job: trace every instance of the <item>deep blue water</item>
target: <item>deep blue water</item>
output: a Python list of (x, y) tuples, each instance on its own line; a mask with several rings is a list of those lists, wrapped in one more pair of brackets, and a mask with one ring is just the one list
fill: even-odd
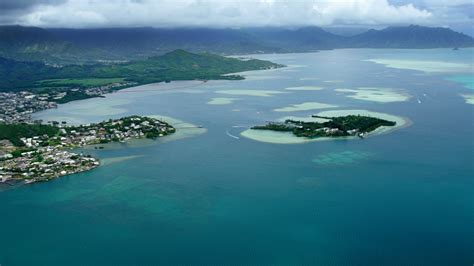
[[(117, 265), (121, 264), (212, 265), (472, 265), (474, 260), (474, 106), (466, 103), (460, 94), (472, 93), (460, 83), (449, 81), (448, 77), (473, 75), (472, 70), (465, 73), (440, 72), (432, 73), (387, 67), (363, 60), (378, 58), (416, 59), (460, 63), (473, 66), (473, 50), (338, 50), (307, 54), (265, 55), (254, 56), (293, 66), (273, 71), (256, 72), (244, 81), (180, 82), (138, 87), (101, 98), (70, 103), (37, 115), (45, 120), (63, 118), (73, 122), (90, 122), (132, 114), (168, 116), (206, 127), (207, 133), (172, 141), (161, 140), (141, 145), (118, 145), (101, 150), (85, 149), (88, 153), (110, 162), (90, 172), (64, 177), (51, 182), (0, 191), (0, 265)], [(237, 136), (244, 129), (232, 126), (250, 126), (289, 115), (312, 115), (316, 110), (280, 114), (272, 109), (311, 101), (339, 105), (339, 109), (363, 109), (407, 117), (413, 124), (391, 133), (359, 140), (344, 140), (291, 145), (262, 143), (241, 137), (237, 139), (228, 136), (226, 132)], [(333, 89), (359, 87), (389, 88), (411, 95), (406, 102), (380, 103), (349, 98)], [(321, 91), (293, 91), (268, 97), (223, 95), (215, 92), (222, 90), (271, 90), (287, 92), (284, 88), (296, 86), (321, 86)], [(229, 105), (210, 105), (205, 103), (215, 97), (241, 98)], [(112, 158), (126, 158), (136, 156), (116, 163)]]

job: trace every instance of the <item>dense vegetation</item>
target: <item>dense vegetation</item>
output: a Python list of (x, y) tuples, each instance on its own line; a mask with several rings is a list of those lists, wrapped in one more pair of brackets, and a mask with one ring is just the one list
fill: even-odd
[(455, 32), (448, 28), (432, 27), (425, 27), (413, 25), (406, 27), (391, 27), (381, 30), (370, 30), (364, 33), (354, 36), (350, 38), (350, 47), (355, 48), (408, 48), (415, 49), (438, 48), (470, 47), (474, 46), (474, 42), (473, 38), (467, 35)]
[(330, 117), (319, 117), (329, 119), (331, 120), (326, 122), (321, 123), (324, 127), (335, 128), (345, 132), (350, 131), (348, 130), (358, 129), (359, 132), (368, 132), (372, 131), (381, 126), (395, 126), (396, 122), (389, 121), (382, 119), (374, 117), (355, 115), (349, 115), (345, 116), (328, 118)]
[(6, 124), (0, 123), (0, 139), (7, 139), (11, 141), (14, 146), (20, 147), (25, 145), (20, 139), (24, 137), (25, 138), (29, 138), (34, 136), (38, 136), (47, 135), (51, 137), (60, 133), (58, 127), (53, 126), (49, 125), (33, 124)]
[(263, 130), (269, 130), (286, 132), (290, 132), (299, 137), (306, 137), (310, 138), (321, 137), (330, 137), (349, 136), (358, 134), (358, 135), (370, 132), (382, 126), (395, 126), (395, 122), (373, 117), (354, 115), (346, 115), (348, 116), (334, 117), (324, 117), (314, 116), (320, 118), (329, 119), (325, 122), (310, 122), (287, 120), (283, 123), (270, 123), (266, 125), (252, 127), (252, 129)]
[(132, 61), (127, 63), (115, 64), (69, 65), (62, 67), (55, 67), (36, 62), (19, 62), (7, 59), (0, 59), (0, 91), (9, 91), (24, 88), (32, 89), (74, 87), (85, 87), (102, 85), (119, 81), (130, 81), (142, 84), (174, 80), (193, 80), (198, 79), (202, 80), (217, 79), (243, 79), (237, 75), (224, 75), (231, 73), (245, 71), (271, 68), (281, 66), (270, 62), (259, 60), (242, 60), (210, 54), (194, 54), (179, 49), (161, 56), (157, 56), (142, 60)]
[(0, 26), (0, 57), (4, 57), (20, 61), (40, 61), (52, 63), (58, 63), (77, 64), (78, 62), (95, 61), (105, 57), (111, 59), (116, 57), (105, 49), (89, 48), (83, 48), (65, 40), (60, 36), (49, 30), (35, 27), (16, 26)]
[(56, 87), (60, 86), (71, 87), (69, 86), (81, 87), (85, 88), (90, 87), (101, 86), (113, 83), (123, 82), (125, 78), (83, 78), (81, 79), (56, 79), (44, 80), (37, 82), (37, 84), (43, 87)]
[(54, 99), (53, 101), (59, 104), (67, 103), (73, 101), (81, 100), (95, 97), (99, 97), (97, 96), (92, 96), (87, 94), (80, 90), (76, 90), (78, 91), (68, 91), (66, 95), (63, 97), (59, 99)]

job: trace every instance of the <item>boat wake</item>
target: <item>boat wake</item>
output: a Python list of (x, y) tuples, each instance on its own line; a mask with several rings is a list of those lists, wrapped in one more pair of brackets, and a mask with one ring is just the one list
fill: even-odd
[[(232, 134), (231, 131), (233, 129), (230, 129), (226, 130), (226, 135), (232, 138), (236, 139), (240, 139), (240, 137)], [(234, 128), (242, 128), (246, 129), (250, 127), (248, 126), (239, 125), (235, 125), (231, 127)]]
[(226, 133), (226, 135), (232, 138), (236, 139), (240, 139), (240, 137), (234, 135), (229, 132), (229, 130), (227, 130)]

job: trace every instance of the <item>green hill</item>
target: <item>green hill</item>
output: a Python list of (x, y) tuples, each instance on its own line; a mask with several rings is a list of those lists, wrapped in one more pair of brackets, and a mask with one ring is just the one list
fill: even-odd
[[(258, 60), (241, 60), (207, 53), (199, 54), (192, 53), (182, 50), (175, 51), (159, 56), (152, 57), (144, 60), (140, 60), (119, 64), (68, 65), (61, 67), (56, 67), (37, 62), (20, 62), (8, 59), (0, 58), (0, 91), (12, 91), (22, 89), (42, 89), (46, 87), (87, 87), (96, 85), (99, 79), (108, 79), (114, 82), (118, 80), (125, 81), (132, 81), (141, 84), (156, 82), (178, 80), (243, 79), (237, 75), (225, 75), (231, 73), (280, 67), (281, 66), (268, 61)], [(68, 84), (64, 79), (76, 81)], [(84, 79), (82, 85), (80, 79)]]

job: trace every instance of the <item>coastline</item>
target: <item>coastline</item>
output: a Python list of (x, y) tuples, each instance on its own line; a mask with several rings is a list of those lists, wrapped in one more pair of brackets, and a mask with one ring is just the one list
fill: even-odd
[(50, 126), (24, 125), (20, 126), (16, 125), (4, 126), (10, 133), (14, 130), (30, 130), (31, 134), (16, 137), (6, 133), (2, 148), (12, 151), (3, 156), (0, 164), (2, 172), (0, 176), (2, 184), (12, 180), (18, 180), (25, 184), (48, 181), (67, 175), (91, 170), (101, 165), (100, 160), (84, 154), (71, 151), (80, 147), (93, 146), (97, 149), (103, 149), (103, 144), (110, 143), (125, 142), (132, 139), (157, 139), (175, 133), (176, 129), (169, 124), (158, 119), (144, 116), (130, 116), (117, 119), (111, 119), (98, 123), (75, 126)]
[[(55, 109), (63, 105), (76, 105), (86, 100), (94, 98), (105, 98), (109, 95), (117, 93), (131, 93), (138, 92), (161, 93), (164, 91), (171, 91), (195, 88), (204, 85), (208, 81), (198, 80), (177, 80), (179, 81), (150, 83), (141, 85), (135, 85), (128, 87), (123, 87), (119, 90), (111, 90), (97, 97), (92, 97), (84, 99), (80, 99), (58, 104), (51, 108), (47, 108), (33, 112), (29, 115), (28, 119), (29, 123), (34, 123), (38, 117), (38, 115), (50, 109)], [(8, 189), (9, 187), (16, 186), (23, 184), (29, 184), (48, 181), (65, 176), (92, 170), (104, 164), (99, 158), (90, 158), (95, 163), (86, 169), (76, 169), (72, 171), (65, 172), (59, 172), (52, 177), (47, 179), (35, 179), (13, 178), (2, 177), (0, 184)], [(199, 126), (166, 116), (152, 114), (143, 116), (155, 119), (162, 119), (169, 122), (174, 125), (178, 125), (179, 133), (168, 135), (173, 136), (168, 140), (163, 140), (163, 142), (171, 141), (189, 137), (196, 135), (205, 133), (206, 129)], [(81, 145), (70, 145), (53, 149), (67, 153), (71, 156), (80, 156), (73, 151), (82, 148), (83, 150), (94, 149), (101, 149), (106, 145), (93, 143), (89, 143)], [(140, 146), (144, 143), (149, 143), (145, 137), (127, 139), (119, 142), (113, 142), (106, 144), (108, 146), (115, 144), (122, 144), (127, 143), (134, 146)], [(88, 124), (83, 121), (72, 121), (68, 120), (68, 125), (75, 125)], [(112, 113), (119, 114), (125, 111), (111, 106)], [(87, 110), (92, 110), (97, 111), (96, 107), (86, 107)], [(61, 119), (54, 119), (62, 122), (62, 116)], [(106, 112), (108, 116), (111, 112)], [(153, 88), (146, 88), (150, 86)], [(49, 124), (45, 122), (42, 124)]]
[[(302, 144), (311, 142), (328, 141), (355, 140), (353, 139), (360, 139), (355, 136), (331, 137), (322, 137), (314, 138), (298, 137), (290, 132), (279, 132), (268, 130), (257, 130), (248, 128), (240, 133), (240, 135), (248, 139), (255, 141), (272, 144)], [(408, 127), (414, 123), (411, 120), (407, 118), (384, 113), (376, 112), (365, 110), (355, 110), (337, 110), (323, 111), (316, 114), (316, 115), (321, 116), (334, 117), (348, 115), (362, 115), (371, 116), (396, 122), (396, 125), (392, 127), (382, 126), (371, 132), (365, 135), (366, 138), (390, 133), (397, 130)], [(312, 118), (307, 118), (306, 121), (311, 121)], [(282, 121), (281, 117), (278, 121)]]

